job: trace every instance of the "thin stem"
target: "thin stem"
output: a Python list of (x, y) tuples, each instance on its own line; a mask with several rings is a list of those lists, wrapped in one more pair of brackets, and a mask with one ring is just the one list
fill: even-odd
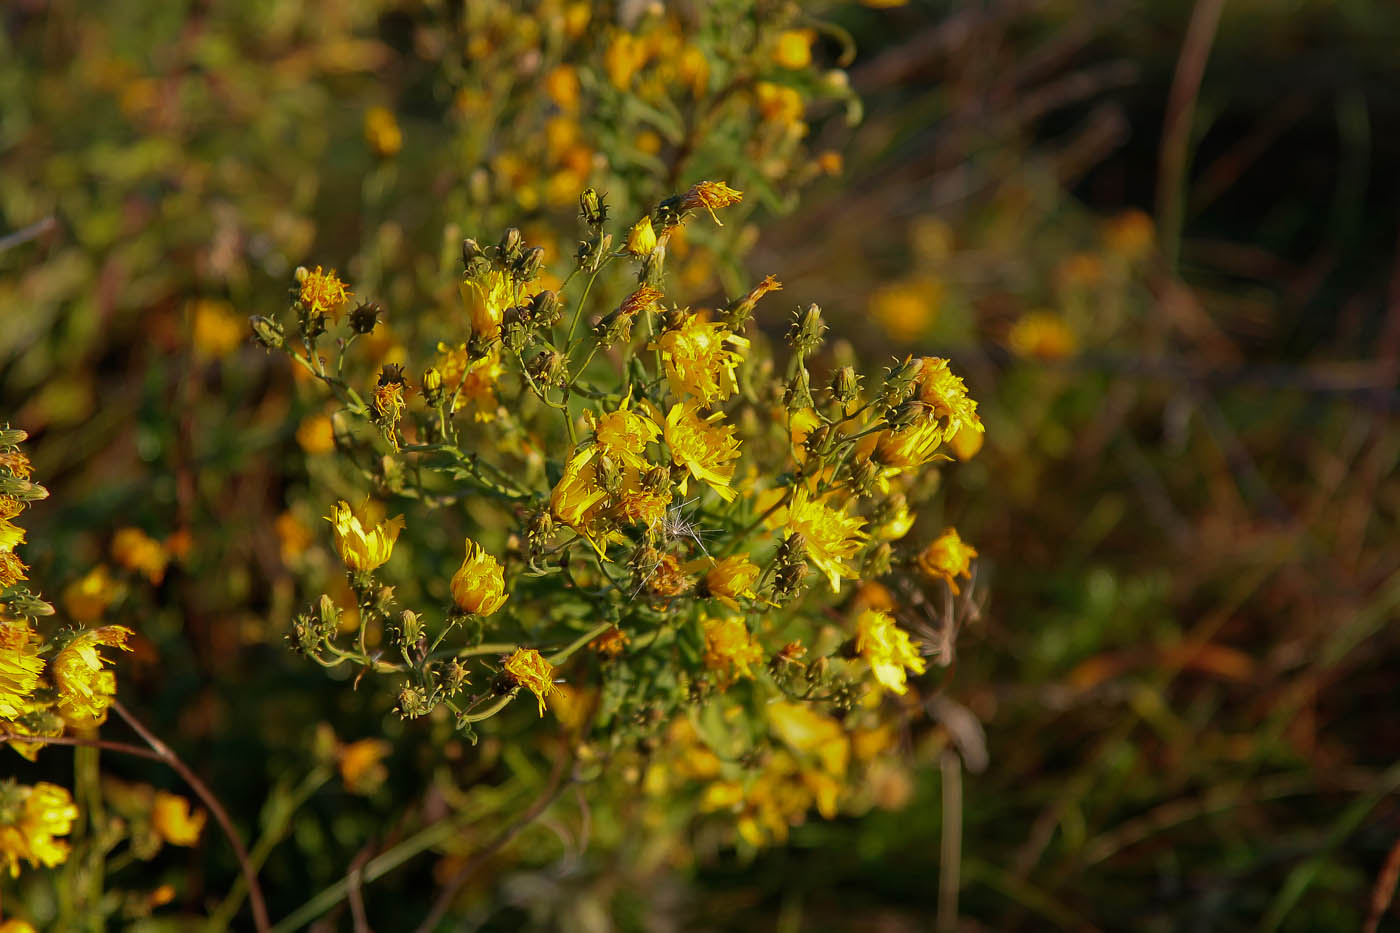
[(571, 782), (562, 781), (566, 766), (566, 758), (562, 757), (556, 764), (548, 786), (526, 812), (484, 848), (473, 855), (443, 887), (427, 916), (417, 929), (419, 933), (430, 933), (443, 918), (461, 887), (484, 862), (512, 841), (547, 810), (557, 799)]
[(604, 621), (596, 625), (567, 646), (545, 659), (553, 666), (560, 665), (579, 649), (593, 640), (613, 626), (613, 621)]
[(268, 933), (270, 925), (261, 888), (243, 843), (222, 804), (205, 783), (162, 741), (151, 732), (114, 697), (111, 706), (158, 756), (179, 774), (209, 809), (224, 831), (239, 863), (246, 883), (255, 926), (259, 933)]

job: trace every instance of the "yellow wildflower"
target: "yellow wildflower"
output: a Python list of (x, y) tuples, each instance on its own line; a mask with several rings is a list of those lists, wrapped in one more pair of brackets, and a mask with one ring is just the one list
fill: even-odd
[(349, 792), (359, 794), (368, 794), (381, 785), (388, 775), (387, 769), (381, 761), (392, 752), (392, 747), (385, 739), (367, 738), (339, 747), (336, 752), (338, 768), (344, 785)]
[(604, 551), (603, 541), (608, 537), (602, 533), (601, 521), (608, 494), (597, 481), (597, 465), (593, 461), (596, 447), (578, 449), (570, 455), (562, 476), (551, 492), (551, 511), (555, 519), (572, 528), (587, 539), (601, 556)]
[(25, 530), (6, 519), (0, 518), (0, 550), (11, 551), (25, 541)]
[(498, 610), (507, 601), (502, 567), (495, 557), (487, 552), (471, 539), (466, 539), (466, 554), (461, 565), (451, 579), (450, 587), (454, 603), (464, 612), (488, 617)]
[(473, 332), (487, 341), (498, 337), (505, 310), (516, 302), (517, 290), (514, 280), (509, 273), (492, 266), (477, 277), (464, 280), (460, 290), (465, 303)]
[(723, 208), (738, 203), (742, 200), (742, 192), (733, 189), (723, 182), (703, 181), (691, 187), (682, 198), (681, 206), (683, 210), (692, 210), (703, 206), (708, 211), (717, 224), (723, 226), (714, 213), (715, 208)]
[(172, 845), (192, 847), (196, 845), (207, 820), (207, 814), (202, 810), (191, 811), (190, 802), (184, 797), (162, 791), (156, 791), (151, 813), (153, 828), (164, 841)]
[(795, 494), (785, 516), (777, 521), (779, 527), (786, 526), (788, 531), (802, 535), (809, 559), (828, 579), (834, 593), (839, 591), (842, 578), (856, 579), (858, 574), (848, 561), (859, 550), (867, 535), (863, 532), (864, 520), (828, 504), (832, 496), (814, 501), (806, 488), (801, 488)]
[(399, 152), (402, 146), (402, 132), (392, 111), (382, 106), (374, 106), (366, 111), (364, 119), (364, 134), (367, 142), (374, 153), (383, 158), (391, 158)]
[(111, 576), (105, 564), (99, 564), (82, 577), (69, 584), (63, 591), (62, 602), (65, 610), (72, 619), (84, 625), (98, 621), (119, 594), (119, 585)]
[[(736, 427), (723, 424), (723, 412), (717, 412), (705, 418), (698, 416), (693, 405), (678, 403), (671, 407), (665, 422), (665, 439), (675, 463), (685, 467), (692, 476), (709, 484), (724, 501), (732, 501), (737, 493), (730, 486), (740, 454), (740, 443), (734, 435)], [(681, 484), (681, 493), (685, 493), (685, 483)]]
[(624, 471), (621, 491), (618, 498), (617, 510), (622, 519), (632, 524), (639, 524), (649, 529), (655, 528), (663, 523), (672, 498), (668, 474), (666, 484), (658, 487), (648, 484), (639, 470), (634, 468)]
[(779, 34), (774, 50), (773, 57), (776, 64), (790, 70), (799, 70), (808, 67), (813, 59), (811, 49), (816, 36), (812, 29), (800, 29), (798, 30), (787, 30)]
[(655, 249), (657, 245), (657, 238), (649, 214), (641, 218), (630, 230), (626, 243), (626, 250), (635, 257), (644, 257), (650, 255)]
[(27, 711), (29, 700), (37, 685), (45, 663), (39, 656), (40, 639), (27, 621), (0, 619), (0, 720), (13, 720)]
[(36, 933), (35, 927), (23, 920), (15, 918), (11, 918), (0, 922), (0, 933)]
[(761, 648), (748, 631), (743, 619), (735, 617), (717, 618), (707, 617), (701, 622), (705, 642), (704, 661), (707, 668), (719, 672), (723, 682), (727, 683), (737, 675), (752, 677), (751, 665), (762, 663), (763, 656)]
[(18, 450), (0, 450), (0, 469), (4, 469), (11, 475), (20, 480), (29, 480), (32, 475), (32, 465), (26, 454)]
[(591, 451), (594, 456), (605, 455), (612, 457), (621, 465), (645, 469), (648, 465), (645, 453), (646, 445), (661, 436), (661, 429), (650, 419), (638, 412), (630, 409), (630, 399), (623, 402), (619, 409), (597, 417), (594, 427), (595, 444)]
[(879, 321), (891, 338), (901, 342), (911, 342), (922, 336), (937, 317), (943, 298), (944, 287), (941, 281), (926, 276), (915, 279), (891, 283), (878, 288), (870, 297), (868, 305), (872, 317)]
[(111, 554), (116, 563), (124, 568), (144, 575), (152, 585), (159, 585), (163, 579), (170, 559), (170, 554), (162, 544), (139, 528), (127, 527), (118, 530), (114, 535), (111, 546)]
[(437, 365), (442, 375), (444, 388), (448, 395), (453, 398), (453, 414), (467, 403), (476, 405), (475, 421), (488, 422), (494, 420), (498, 404), (494, 389), (505, 370), (500, 361), (499, 347), (493, 345), (485, 357), (470, 359), (465, 343), (454, 347), (439, 342), (437, 349), (440, 355)]
[(191, 311), (191, 342), (197, 356), (203, 359), (219, 359), (233, 352), (247, 337), (248, 326), (245, 318), (237, 314), (232, 306), (223, 301), (201, 299), (194, 302)]
[(686, 318), (680, 327), (665, 331), (649, 347), (660, 350), (671, 390), (678, 396), (690, 396), (703, 405), (728, 398), (738, 390), (735, 372), (750, 344), (748, 339), (729, 331), (723, 324), (709, 322), (700, 315), (693, 315)]
[(329, 453), (335, 449), (335, 439), (333, 421), (328, 415), (314, 414), (303, 419), (297, 428), (296, 435), (297, 442), (307, 454), (315, 455)]
[(960, 592), (954, 577), (961, 576), (970, 580), (970, 561), (977, 556), (977, 551), (962, 540), (955, 528), (949, 527), (920, 553), (917, 559), (918, 567), (931, 578), (945, 580), (955, 595)]
[(18, 581), (27, 580), (27, 566), (12, 551), (0, 550), (0, 589), (14, 585)]
[(915, 467), (934, 459), (940, 445), (965, 429), (981, 432), (985, 429), (976, 411), (977, 403), (968, 396), (964, 381), (950, 371), (947, 359), (926, 357), (917, 361), (915, 398), (923, 407), (923, 415), (912, 425), (903, 429), (881, 432), (875, 445), (879, 461), (886, 466), (901, 469)]
[(615, 626), (601, 634), (590, 643), (590, 647), (603, 657), (612, 658), (618, 657), (625, 649), (630, 640), (629, 636), (619, 628)]
[(556, 689), (553, 680), (555, 671), (553, 666), (534, 649), (519, 648), (505, 662), (504, 671), (507, 678), (514, 686), (526, 688), (535, 695), (538, 701), (541, 718), (546, 708), (545, 699)]
[(307, 272), (301, 280), (299, 297), (302, 305), (312, 312), (327, 315), (334, 321), (338, 321), (345, 306), (353, 296), (339, 279), (334, 270), (323, 272), (322, 267), (318, 265), (314, 272)]
[(578, 110), (581, 93), (581, 89), (577, 71), (572, 65), (560, 64), (546, 74), (543, 81), (543, 86), (547, 94), (562, 111), (573, 113)]
[(69, 833), (79, 813), (68, 791), (63, 787), (45, 782), (29, 786), (10, 783), (0, 784), (0, 862), (7, 865), (11, 878), (19, 875), (21, 858), (33, 866), (53, 867), (65, 862), (69, 852), (67, 842), (54, 838)]
[(389, 560), (396, 540), (405, 523), (401, 515), (367, 529), (359, 517), (355, 515), (348, 504), (342, 500), (337, 502), (326, 519), (333, 525), (334, 547), (349, 571), (356, 572), (368, 572), (380, 567)]
[(54, 656), (49, 670), (59, 694), (59, 714), (72, 726), (90, 726), (100, 724), (105, 720), (117, 687), (115, 674), (105, 667), (106, 660), (98, 650), (103, 645), (130, 651), (127, 642), (133, 633), (129, 628), (113, 625), (85, 631), (77, 635)]
[(1133, 260), (1141, 258), (1150, 252), (1154, 245), (1155, 237), (1155, 226), (1150, 216), (1141, 210), (1129, 210), (1105, 222), (1103, 229), (1105, 244), (1110, 251), (1126, 259)]
[(1007, 334), (1007, 343), (1011, 350), (1020, 357), (1044, 360), (1061, 360), (1075, 352), (1076, 342), (1075, 336), (1060, 316), (1050, 311), (1032, 311), (1020, 317)]
[(641, 39), (627, 32), (619, 32), (614, 37), (604, 52), (603, 65), (611, 84), (620, 90), (628, 90), (636, 73), (644, 67), (649, 56), (649, 51)]
[(898, 627), (891, 616), (881, 610), (867, 609), (858, 617), (856, 649), (866, 659), (877, 682), (890, 691), (902, 695), (907, 692), (907, 670), (917, 675), (925, 672), (926, 664), (906, 632)]
[(11, 496), (0, 495), (0, 519), (9, 520), (18, 516), (23, 510), (25, 506), (23, 502)]
[(754, 599), (756, 595), (751, 588), (760, 575), (760, 568), (745, 555), (740, 554), (719, 559), (703, 558), (685, 566), (688, 573), (709, 567), (702, 580), (701, 592), (719, 600), (729, 608), (737, 611), (739, 607), (737, 600), (741, 598)]
[(754, 92), (759, 113), (765, 122), (777, 124), (782, 127), (804, 127), (805, 104), (799, 92), (794, 88), (760, 80), (755, 86)]

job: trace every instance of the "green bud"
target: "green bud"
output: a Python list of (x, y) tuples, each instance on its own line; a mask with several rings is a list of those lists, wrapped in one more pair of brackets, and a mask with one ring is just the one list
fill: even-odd
[(515, 267), (522, 257), (524, 252), (524, 245), (523, 236), (518, 228), (510, 227), (504, 232), (497, 248), (497, 260), (501, 267), (509, 269)]
[(530, 299), (531, 316), (537, 325), (548, 328), (557, 325), (562, 318), (563, 307), (557, 293), (551, 290), (546, 290), (538, 293)]
[(256, 315), (249, 318), (255, 340), (268, 349), (279, 349), (285, 344), (285, 334), (282, 326), (275, 321), (264, 316)]
[(583, 191), (580, 197), (580, 216), (589, 227), (596, 229), (606, 224), (608, 214), (605, 196), (601, 195), (594, 188), (590, 187)]
[(854, 368), (850, 366), (843, 366), (837, 370), (833, 377), (830, 387), (832, 398), (839, 404), (844, 406), (856, 400), (859, 394), (859, 378)]
[(443, 401), (443, 377), (440, 371), (435, 367), (431, 367), (422, 374), (421, 383), (425, 402), (431, 407), (435, 407)]
[(515, 264), (514, 269), (516, 277), (520, 282), (529, 282), (537, 277), (542, 267), (544, 252), (543, 248), (538, 246), (527, 249)]
[(6, 426), (0, 429), (0, 446), (9, 447), (17, 446), (25, 441), (28, 437), (27, 432), (21, 429), (13, 428)]
[(805, 311), (799, 311), (795, 316), (787, 335), (788, 342), (797, 353), (804, 356), (810, 355), (820, 346), (826, 327), (820, 307), (813, 302)]
[(483, 257), (484, 252), (475, 239), (467, 238), (462, 241), (461, 253), (464, 269), (469, 270), (472, 268), (474, 262)]

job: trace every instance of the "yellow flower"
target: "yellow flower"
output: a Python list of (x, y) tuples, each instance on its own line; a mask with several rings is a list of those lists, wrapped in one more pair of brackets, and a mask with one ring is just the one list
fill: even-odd
[(596, 481), (596, 471), (591, 462), (594, 452), (592, 448), (582, 448), (573, 452), (566, 464), (563, 474), (551, 493), (551, 511), (556, 519), (580, 532), (589, 524), (588, 519), (597, 505), (607, 498), (607, 494)]
[(1103, 234), (1107, 248), (1114, 253), (1129, 260), (1140, 259), (1152, 250), (1155, 239), (1155, 226), (1150, 216), (1139, 210), (1129, 210), (1111, 219), (1104, 224)]
[(715, 208), (723, 208), (738, 203), (742, 200), (742, 192), (733, 189), (723, 182), (703, 181), (691, 187), (682, 198), (681, 206), (683, 210), (692, 210), (702, 206), (708, 211), (717, 224), (722, 225), (714, 213)]
[(64, 862), (69, 852), (67, 843), (54, 837), (68, 834), (79, 813), (68, 791), (63, 787), (45, 782), (29, 786), (10, 782), (0, 785), (0, 862), (7, 865), (11, 878), (19, 875), (21, 858), (32, 867), (42, 866), (51, 868)]
[(505, 310), (516, 302), (518, 288), (509, 273), (492, 266), (479, 276), (464, 280), (460, 290), (465, 303), (473, 332), (487, 341), (498, 337)]
[(573, 66), (561, 64), (546, 74), (543, 83), (544, 89), (548, 95), (561, 110), (571, 113), (578, 111), (581, 91), (577, 70)]
[(877, 438), (876, 449), (880, 463), (897, 470), (919, 466), (935, 458), (939, 446), (965, 429), (981, 432), (985, 429), (976, 411), (977, 403), (968, 396), (964, 380), (952, 373), (946, 359), (926, 357), (917, 360), (915, 398), (923, 407), (923, 414), (914, 424), (906, 428), (882, 432)]
[(25, 506), (23, 502), (10, 496), (0, 495), (0, 519), (9, 520), (18, 516), (23, 510)]
[(90, 726), (100, 724), (105, 720), (117, 687), (115, 674), (105, 667), (106, 660), (97, 649), (103, 645), (130, 651), (127, 642), (133, 631), (123, 626), (104, 626), (79, 633), (58, 652), (51, 662), (50, 673), (59, 694), (59, 714), (72, 726)]
[(805, 104), (799, 92), (793, 88), (769, 82), (761, 81), (755, 85), (756, 104), (760, 115), (765, 122), (773, 123), (783, 127), (804, 127)]
[(777, 520), (777, 527), (786, 526), (789, 532), (802, 535), (809, 559), (828, 579), (834, 593), (839, 591), (842, 578), (857, 579), (858, 573), (848, 562), (860, 548), (867, 536), (862, 530), (865, 523), (863, 519), (827, 504), (831, 499), (831, 495), (815, 501), (806, 488), (801, 488), (794, 495), (784, 517)]
[(105, 564), (99, 564), (82, 577), (69, 584), (63, 591), (62, 602), (65, 610), (72, 619), (84, 625), (98, 621), (119, 594), (119, 585), (112, 579)]
[(380, 567), (389, 560), (396, 540), (404, 525), (403, 517), (399, 516), (367, 529), (359, 517), (354, 514), (348, 504), (342, 500), (337, 502), (326, 519), (333, 525), (334, 547), (349, 571), (356, 572), (368, 572)]
[(687, 572), (694, 573), (709, 566), (702, 580), (701, 592), (717, 599), (730, 608), (737, 611), (739, 607), (737, 600), (741, 598), (754, 599), (757, 595), (750, 589), (760, 574), (760, 568), (745, 555), (739, 554), (720, 559), (704, 558), (690, 563), (684, 568)]
[(246, 339), (248, 326), (244, 317), (239, 316), (228, 302), (202, 299), (194, 302), (191, 310), (192, 324), (191, 339), (196, 355), (203, 359), (219, 359), (234, 351)]
[(545, 699), (556, 689), (553, 680), (555, 671), (552, 665), (534, 649), (522, 648), (517, 650), (505, 661), (504, 670), (508, 680), (515, 686), (527, 689), (537, 697), (541, 718), (546, 708)]
[(925, 672), (926, 662), (912, 643), (907, 633), (898, 627), (891, 616), (881, 610), (867, 609), (858, 617), (856, 649), (866, 659), (877, 682), (888, 690), (901, 695), (907, 692), (907, 670), (917, 675)]
[(0, 720), (14, 720), (28, 710), (28, 702), (36, 687), (45, 662), (39, 656), (40, 639), (26, 620), (0, 620)]
[(26, 454), (17, 450), (0, 450), (0, 469), (4, 469), (11, 475), (20, 480), (29, 480), (32, 475), (32, 466)]
[[(737, 493), (730, 487), (740, 453), (740, 443), (734, 435), (735, 426), (723, 424), (723, 413), (718, 411), (706, 418), (701, 418), (690, 404), (678, 403), (673, 405), (665, 420), (665, 439), (675, 463), (685, 467), (692, 476), (709, 484), (724, 501), (732, 501)], [(685, 495), (686, 489), (682, 482), (681, 493)]]
[(816, 37), (812, 29), (785, 30), (778, 36), (773, 55), (775, 63), (784, 68), (791, 70), (798, 70), (808, 67), (812, 60), (811, 46)]
[(329, 453), (335, 449), (334, 425), (331, 418), (325, 415), (317, 414), (308, 416), (302, 420), (297, 429), (296, 436), (298, 443), (306, 453), (314, 455)]
[(339, 279), (334, 270), (323, 272), (322, 267), (318, 265), (314, 272), (307, 272), (301, 280), (299, 297), (302, 305), (311, 311), (329, 316), (334, 321), (338, 321), (345, 306), (353, 296)]
[(498, 405), (494, 389), (504, 372), (500, 359), (498, 346), (493, 345), (485, 357), (470, 359), (465, 343), (453, 347), (439, 342), (437, 349), (440, 355), (437, 365), (442, 375), (444, 388), (449, 397), (453, 397), (453, 413), (468, 403), (476, 405), (475, 421), (488, 422), (494, 420)]
[(612, 658), (618, 657), (625, 649), (630, 640), (629, 636), (619, 628), (615, 626), (601, 634), (590, 643), (590, 647), (603, 657)]
[(618, 500), (617, 510), (622, 519), (631, 524), (639, 524), (649, 529), (656, 528), (664, 522), (668, 508), (672, 500), (672, 494), (669, 483), (669, 474), (665, 476), (664, 484), (658, 487), (647, 484), (640, 470), (633, 468), (624, 471), (621, 490)]
[(1076, 346), (1075, 336), (1060, 316), (1050, 311), (1034, 311), (1021, 316), (1007, 334), (1007, 344), (1014, 353), (1021, 357), (1045, 360), (1060, 360), (1072, 354)]
[(376, 106), (366, 110), (364, 121), (364, 132), (366, 140), (376, 155), (385, 158), (391, 158), (400, 151), (402, 144), (402, 132), (392, 111), (384, 107)]
[(618, 410), (599, 416), (594, 427), (595, 444), (590, 452), (593, 456), (604, 455), (612, 457), (621, 465), (643, 469), (649, 466), (644, 452), (647, 444), (657, 439), (661, 434), (661, 430), (653, 421), (642, 414), (629, 408), (630, 399), (623, 402)]
[(507, 600), (502, 567), (495, 557), (484, 550), (471, 539), (466, 539), (466, 554), (461, 565), (451, 579), (450, 587), (454, 603), (464, 612), (488, 617), (498, 610)]
[(917, 563), (920, 569), (931, 578), (945, 580), (955, 595), (960, 592), (954, 577), (961, 576), (970, 580), (970, 561), (977, 556), (977, 551), (962, 541), (956, 529), (949, 527), (920, 553), (917, 559)]
[(381, 785), (388, 775), (387, 769), (381, 761), (392, 752), (392, 747), (385, 739), (367, 738), (348, 744), (337, 749), (337, 765), (346, 789), (352, 793), (367, 795)]
[(678, 328), (665, 331), (649, 347), (660, 350), (671, 389), (678, 396), (690, 396), (703, 405), (728, 398), (738, 390), (735, 372), (750, 344), (748, 339), (728, 331), (722, 323), (710, 323), (700, 315), (692, 315)]
[(925, 277), (892, 283), (879, 287), (870, 297), (868, 305), (871, 315), (879, 321), (891, 338), (901, 342), (911, 342), (922, 336), (937, 317), (943, 298), (944, 287), (941, 281)]
[(163, 578), (171, 556), (163, 545), (137, 527), (127, 527), (118, 530), (114, 535), (111, 546), (112, 556), (116, 563), (126, 569), (145, 575), (152, 585), (159, 585)]
[(646, 63), (649, 56), (649, 50), (639, 38), (627, 32), (618, 32), (604, 52), (603, 65), (611, 84), (620, 90), (627, 90), (631, 85), (634, 76)]
[(35, 928), (30, 924), (23, 920), (14, 918), (0, 922), (0, 933), (36, 933)]
[(657, 238), (649, 215), (643, 217), (631, 228), (626, 243), (626, 250), (635, 257), (644, 257), (650, 255), (655, 249), (657, 245)]
[(25, 530), (6, 519), (0, 517), (0, 550), (11, 551), (25, 541)]
[(171, 845), (192, 847), (196, 845), (207, 820), (207, 814), (202, 810), (191, 810), (189, 801), (184, 797), (158, 790), (155, 795), (151, 813), (152, 824), (159, 836)]
[(748, 631), (743, 619), (735, 617), (719, 618), (707, 617), (701, 622), (705, 642), (704, 661), (707, 668), (719, 672), (723, 682), (727, 683), (737, 675), (752, 677), (751, 665), (762, 663), (763, 656), (761, 648)]
[(20, 581), (27, 580), (27, 566), (12, 551), (0, 550), (0, 589), (11, 586)]

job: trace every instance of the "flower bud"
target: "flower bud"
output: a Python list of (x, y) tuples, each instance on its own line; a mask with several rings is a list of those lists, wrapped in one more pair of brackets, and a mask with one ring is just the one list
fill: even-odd
[(834, 375), (830, 387), (832, 398), (839, 404), (844, 406), (856, 400), (859, 394), (859, 377), (852, 366), (842, 366)]
[(611, 495), (616, 496), (621, 490), (622, 477), (620, 468), (615, 460), (606, 454), (599, 459), (597, 473), (600, 486)]
[(557, 325), (562, 318), (562, 304), (556, 292), (551, 290), (546, 290), (538, 293), (530, 299), (530, 305), (531, 315), (535, 323), (539, 326), (548, 328)]
[(431, 367), (422, 374), (421, 383), (425, 402), (431, 407), (436, 407), (443, 399), (443, 378), (441, 372), (435, 367)]
[(543, 265), (544, 248), (537, 246), (526, 250), (515, 264), (515, 275), (520, 282), (529, 282), (537, 277)]
[(470, 269), (475, 261), (481, 258), (484, 254), (482, 249), (476, 240), (471, 238), (467, 238), (462, 241), (461, 253), (464, 269)]
[(550, 348), (542, 351), (530, 360), (527, 366), (529, 373), (536, 382), (542, 385), (562, 385), (565, 371), (563, 356), (556, 350)]
[(518, 228), (510, 227), (503, 234), (497, 248), (497, 259), (502, 268), (512, 268), (521, 260), (524, 250), (523, 236)]
[(810, 390), (810, 377), (804, 366), (798, 370), (786, 386), (783, 399), (788, 411), (794, 413), (814, 406)]
[(255, 339), (267, 349), (279, 349), (285, 344), (285, 333), (281, 325), (275, 321), (266, 317), (258, 315), (250, 317), (250, 322)]
[(820, 346), (826, 327), (820, 307), (814, 303), (805, 310), (796, 315), (787, 335), (787, 340), (796, 352), (803, 356), (810, 355)]
[(862, 564), (862, 576), (866, 579), (873, 579), (887, 574), (891, 570), (893, 553), (890, 543), (884, 541), (868, 552)]
[(349, 321), (352, 331), (362, 335), (371, 333), (377, 324), (379, 314), (383, 312), (383, 307), (376, 302), (361, 302), (350, 312)]
[(632, 256), (640, 258), (649, 255), (655, 248), (657, 244), (657, 238), (651, 222), (650, 216), (643, 216), (630, 230), (626, 243), (626, 249)]
[(607, 207), (605, 201), (605, 196), (600, 195), (594, 188), (590, 187), (584, 190), (580, 196), (580, 216), (588, 226), (597, 229), (607, 222)]

